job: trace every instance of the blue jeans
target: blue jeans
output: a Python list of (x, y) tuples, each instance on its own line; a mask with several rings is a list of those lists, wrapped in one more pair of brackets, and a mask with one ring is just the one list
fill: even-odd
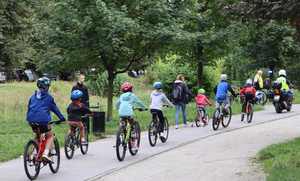
[(176, 125), (180, 124), (179, 123), (179, 112), (182, 111), (183, 119), (183, 123), (186, 124), (187, 124), (186, 111), (186, 105), (184, 104), (177, 104), (175, 105), (176, 111), (175, 119), (176, 121)]

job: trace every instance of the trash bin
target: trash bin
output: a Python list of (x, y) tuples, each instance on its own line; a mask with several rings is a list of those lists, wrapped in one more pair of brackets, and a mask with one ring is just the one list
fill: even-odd
[(94, 112), (92, 119), (93, 126), (92, 129), (93, 133), (104, 133), (105, 131), (105, 112)]

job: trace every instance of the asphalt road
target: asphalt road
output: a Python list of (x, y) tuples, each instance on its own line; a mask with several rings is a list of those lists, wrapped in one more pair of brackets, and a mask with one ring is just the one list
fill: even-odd
[[(81, 155), (79, 149), (72, 160), (67, 160), (62, 150), (61, 168), (56, 175), (51, 174), (48, 168), (44, 168), (41, 172), (38, 180), (70, 180), (74, 181), (89, 180), (146, 180), (154, 180), (158, 181), (163, 180), (200, 180), (211, 181), (220, 180), (224, 181), (231, 180), (264, 180), (265, 176), (253, 161), (252, 159), (258, 151), (268, 145), (294, 138), (300, 135), (300, 105), (295, 105), (291, 113), (276, 114), (273, 107), (269, 106), (263, 111), (254, 113), (254, 121), (252, 124), (240, 123), (240, 116), (234, 116), (229, 128), (213, 131), (211, 125), (204, 128), (191, 127), (181, 128), (177, 130), (170, 128), (170, 136), (168, 142), (164, 144), (158, 143), (156, 147), (150, 147), (146, 133), (143, 133), (140, 151), (137, 156), (132, 157), (128, 152), (124, 162), (119, 162), (116, 157), (114, 148), (115, 140), (114, 136), (90, 144), (89, 152), (86, 156)], [(27, 180), (23, 167), (23, 162), (21, 158), (0, 164), (0, 180), (17, 181)]]

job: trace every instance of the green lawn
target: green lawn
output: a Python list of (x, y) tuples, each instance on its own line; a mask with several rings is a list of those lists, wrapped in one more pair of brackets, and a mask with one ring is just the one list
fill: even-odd
[(267, 181), (296, 181), (300, 180), (300, 138), (296, 139), (285, 143), (272, 145), (266, 148), (259, 152), (258, 157), (259, 161), (263, 164), (264, 170), (267, 174)]
[[(0, 162), (9, 160), (17, 157), (22, 154), (24, 145), (29, 139), (33, 137), (32, 131), (25, 120), (26, 118), (27, 103), (29, 98), (35, 89), (36, 85), (35, 83), (15, 82), (14, 83), (0, 84), (0, 124), (1, 128), (0, 133)], [(59, 81), (53, 83), (50, 90), (56, 101), (60, 109), (65, 113), (66, 108), (69, 103), (69, 95), (73, 82), (68, 82)], [(129, 78), (129, 81), (134, 82), (136, 94), (144, 101), (146, 105), (149, 105), (149, 97), (151, 90), (151, 86), (143, 83), (143, 79), (134, 79)], [(150, 120), (151, 120), (151, 115), (147, 112), (137, 112), (136, 116), (140, 123), (143, 130), (146, 130)], [(106, 134), (115, 134), (116, 130), (118, 127), (118, 117), (116, 112), (114, 109), (114, 120), (106, 124)], [(63, 144), (64, 136), (68, 129), (67, 124), (63, 124), (54, 127), (54, 131), (58, 137), (61, 144)], [(92, 96), (91, 101), (91, 105), (94, 105), (99, 102), (101, 106), (101, 109), (105, 111), (106, 103), (106, 99)], [(165, 109), (165, 114), (168, 118), (171, 125), (175, 124), (174, 117), (175, 110), (173, 108)], [(193, 120), (196, 112), (195, 106), (192, 102), (187, 108), (188, 120)], [(239, 113), (241, 105), (237, 104), (233, 104), (233, 113)], [(210, 115), (214, 109), (210, 107), (209, 111)], [(261, 110), (261, 107), (257, 108)], [(93, 139), (97, 139), (94, 136)]]
[(300, 104), (300, 91), (298, 90), (297, 89), (294, 93), (295, 99), (294, 103), (299, 104)]

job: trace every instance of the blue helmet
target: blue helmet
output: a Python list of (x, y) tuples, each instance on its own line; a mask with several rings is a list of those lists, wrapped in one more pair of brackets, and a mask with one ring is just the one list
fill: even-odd
[(161, 82), (156, 82), (153, 84), (153, 88), (156, 89), (162, 89), (162, 87), (163, 87)]
[(46, 90), (50, 87), (51, 83), (50, 79), (46, 77), (42, 77), (38, 79), (37, 82), (37, 87), (40, 89), (45, 89)]
[(79, 90), (74, 90), (73, 92), (72, 90), (71, 96), (71, 100), (76, 100), (80, 99), (83, 95), (83, 92)]

